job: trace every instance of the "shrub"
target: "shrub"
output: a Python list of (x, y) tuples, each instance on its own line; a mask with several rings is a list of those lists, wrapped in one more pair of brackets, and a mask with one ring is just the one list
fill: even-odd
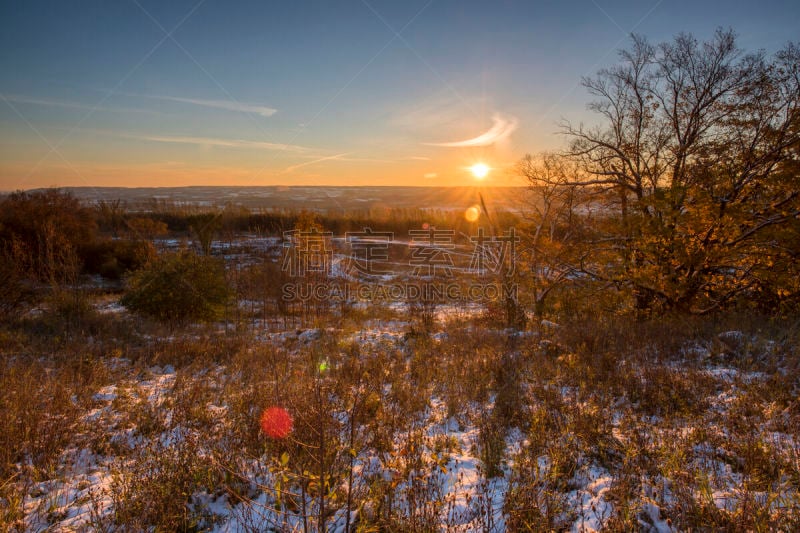
[(2, 283), (0, 283), (0, 319), (4, 319), (15, 316), (24, 305), (32, 301), (34, 294), (31, 286), (25, 282), (24, 278), (17, 264), (6, 254), (0, 253), (0, 279), (2, 279)]
[(156, 258), (156, 250), (152, 243), (148, 241), (112, 240), (103, 240), (87, 245), (83, 252), (84, 268), (87, 273), (98, 274), (106, 278), (118, 280), (126, 273), (144, 268), (147, 263)]
[(14, 259), (18, 266), (40, 282), (61, 283), (71, 280), (79, 269), (81, 248), (94, 240), (96, 227), (90, 211), (70, 194), (52, 189), (47, 191), (13, 193), (0, 204), (0, 244), (13, 252)]
[(231, 294), (225, 275), (224, 265), (221, 260), (184, 251), (163, 256), (146, 267), (134, 273), (128, 280), (129, 289), (121, 301), (124, 306), (133, 311), (172, 325), (194, 321), (210, 321), (220, 317)]

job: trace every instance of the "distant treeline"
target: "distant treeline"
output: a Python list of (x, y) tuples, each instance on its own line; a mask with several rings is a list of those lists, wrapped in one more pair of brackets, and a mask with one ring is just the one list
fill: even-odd
[(454, 241), (465, 240), (476, 233), (478, 226), (508, 227), (520, 221), (510, 213), (493, 213), (491, 223), (484, 215), (476, 221), (467, 222), (464, 212), (457, 211), (399, 208), (371, 209), (353, 213), (335, 209), (322, 213), (300, 210), (251, 211), (245, 208), (231, 206), (221, 209), (200, 206), (159, 203), (156, 210), (131, 209), (123, 201), (103, 201), (90, 204), (82, 203), (70, 193), (54, 189), (27, 192), (16, 192), (0, 197), (0, 273), (4, 278), (54, 286), (74, 284), (80, 275), (100, 275), (107, 279), (118, 280), (128, 273), (141, 268), (157, 256), (154, 239), (171, 237), (190, 240), (205, 254), (211, 254), (211, 242), (218, 240), (229, 241), (248, 234), (279, 237), (284, 233), (312, 222), (315, 227), (338, 236), (368, 228), (377, 232), (392, 232), (397, 239), (408, 238), (410, 230), (430, 227), (454, 231)]
[[(165, 224), (168, 232), (174, 234), (191, 233), (198, 223), (207, 224), (210, 218), (214, 220), (215, 227), (222, 233), (250, 233), (266, 236), (280, 236), (285, 232), (294, 229), (302, 217), (312, 216), (323, 229), (337, 235), (358, 231), (369, 228), (375, 231), (390, 232), (401, 238), (408, 235), (411, 229), (420, 229), (425, 224), (442, 229), (454, 230), (458, 234), (468, 234), (479, 225), (487, 226), (490, 222), (485, 219), (474, 222), (467, 222), (464, 211), (437, 209), (394, 208), (377, 208), (354, 211), (331, 209), (322, 213), (303, 210), (266, 210), (252, 211), (246, 208), (230, 206), (224, 209), (159, 203), (158, 208), (145, 211), (129, 209), (121, 202), (101, 202), (94, 206), (99, 229), (103, 232), (112, 234), (127, 226), (126, 222), (135, 219), (147, 218)], [(492, 222), (502, 229), (520, 223), (519, 216), (503, 211), (497, 213), (491, 212)]]

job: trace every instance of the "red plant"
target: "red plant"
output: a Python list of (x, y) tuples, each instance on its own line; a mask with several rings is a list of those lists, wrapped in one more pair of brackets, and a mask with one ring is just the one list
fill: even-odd
[(264, 434), (273, 439), (284, 439), (291, 433), (293, 426), (293, 419), (286, 409), (279, 407), (269, 407), (263, 411), (260, 420), (260, 425)]

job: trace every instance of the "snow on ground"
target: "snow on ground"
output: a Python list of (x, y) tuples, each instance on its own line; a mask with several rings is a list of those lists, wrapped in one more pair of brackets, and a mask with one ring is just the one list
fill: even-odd
[[(86, 449), (71, 448), (64, 453), (61, 466), (54, 479), (42, 482), (29, 491), (23, 505), (27, 517), (26, 526), (32, 531), (52, 530), (56, 524), (59, 531), (69, 531), (86, 527), (99, 520), (109, 511), (112, 504), (111, 489), (115, 459)], [(120, 414), (114, 407), (114, 403), (124, 397), (133, 401), (144, 401), (156, 407), (163, 402), (174, 385), (176, 374), (175, 369), (169, 365), (163, 368), (156, 366), (149, 369), (148, 375), (141, 380), (103, 386), (91, 397), (98, 406), (89, 410), (83, 417), (90, 427), (98, 427), (110, 434), (110, 442), (132, 450), (141, 443), (141, 438), (136, 435), (136, 427), (119, 428)], [(116, 365), (125, 365), (125, 360), (119, 360)]]
[(582, 476), (585, 483), (583, 489), (572, 491), (569, 495), (569, 501), (572, 507), (577, 509), (578, 517), (571, 527), (571, 531), (581, 533), (601, 530), (605, 522), (613, 515), (613, 505), (609, 502), (605, 498), (613, 482), (613, 478), (606, 469), (596, 466), (591, 466)]
[[(506, 463), (501, 467), (503, 475), (487, 480), (479, 456), (479, 428), (461, 418), (448, 417), (445, 401), (433, 397), (417, 428), (423, 436), (422, 461), (428, 466), (424, 473), (411, 471), (396, 485), (397, 504), (413, 513), (408, 495), (419, 476), (425, 475), (428, 492), (443, 503), (436, 511), (443, 529), (450, 531), (505, 531), (504, 502), (514, 458), (526, 443), (523, 432), (511, 430), (506, 438)], [(52, 477), (27, 488), (23, 504), (27, 528), (33, 531), (90, 529), (111, 511), (114, 470), (125, 464), (105, 451), (86, 448), (68, 449)], [(165, 405), (176, 385), (177, 371), (171, 366), (152, 366), (142, 373), (130, 372), (130, 378), (98, 388), (92, 397), (93, 405), (83, 416), (86, 423), (109, 434), (109, 444), (131, 450), (144, 443), (135, 426), (124, 425), (118, 410), (124, 402), (142, 403), (156, 410)], [(252, 463), (252, 482), (266, 489), (250, 500), (233, 503), (224, 495), (194, 494), (192, 506), (202, 505), (215, 522), (213, 531), (226, 532), (264, 529), (273, 524), (284, 524), (289, 531), (301, 529), (300, 517), (275, 511), (274, 480), (264, 464)], [(601, 530), (617, 511), (612, 495), (616, 480), (607, 468), (583, 458), (571, 482), (565, 498), (573, 520), (568, 529), (578, 533)], [(739, 504), (742, 475), (734, 471), (729, 451), (706, 443), (695, 444), (688, 466), (708, 475), (711, 500), (718, 508), (732, 510)], [(406, 342), (407, 321), (374, 319), (365, 321), (360, 328), (343, 339), (367, 347), (381, 344), (400, 347)], [(719, 392), (711, 398), (712, 409), (725, 410), (735, 399), (741, 385), (766, 378), (762, 373), (744, 372), (730, 366), (707, 366), (703, 371), (719, 384)], [(660, 506), (670, 499), (668, 479), (658, 478), (659, 488), (643, 483), (638, 520), (643, 530), (662, 532), (674, 531), (662, 515)], [(263, 334), (261, 341), (298, 349), (324, 337), (325, 329), (294, 329)], [(362, 476), (395, 476), (404, 469), (402, 464), (383, 463), (379, 457), (363, 453), (356, 457), (356, 472)], [(798, 447), (791, 434), (772, 432), (773, 445), (789, 451)], [(624, 440), (619, 421), (624, 418), (624, 402), (620, 401), (612, 415), (614, 438)], [(179, 427), (155, 436), (166, 447), (184, 437)], [(710, 349), (699, 344), (688, 344), (683, 354), (708, 359)], [(410, 435), (396, 435), (394, 456), (402, 458)], [(223, 420), (227, 406), (208, 404), (208, 411), (214, 420)], [(344, 531), (345, 517), (341, 509), (332, 519), (331, 531)], [(563, 386), (559, 389), (566, 402), (577, 397), (576, 388)], [(743, 342), (743, 336), (730, 332), (719, 336), (731, 342)], [(110, 367), (124, 368), (131, 364), (122, 358), (108, 362)], [(541, 470), (549, 469), (547, 456), (538, 458)], [(451, 309), (443, 309), (443, 317), (461, 316)], [(685, 427), (680, 434), (690, 436), (695, 428)], [(664, 422), (658, 417), (652, 417), (653, 428)], [(433, 339), (440, 342), (448, 337), (440, 332)], [(107, 312), (118, 312), (111, 304), (106, 305)], [(162, 414), (169, 420), (169, 409), (165, 406)], [(225, 373), (221, 366), (210, 372)], [(558, 328), (556, 324), (541, 324), (548, 328)], [(660, 488), (660, 499), (653, 495)]]

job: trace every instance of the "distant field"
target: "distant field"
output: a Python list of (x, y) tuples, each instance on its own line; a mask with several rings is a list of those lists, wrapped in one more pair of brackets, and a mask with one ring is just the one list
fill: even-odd
[(161, 188), (85, 187), (64, 188), (85, 202), (110, 201), (119, 199), (133, 205), (141, 205), (165, 203), (182, 203), (209, 207), (240, 206), (250, 209), (305, 209), (317, 211), (340, 210), (362, 210), (392, 208), (459, 210), (478, 203), (481, 193), (492, 209), (517, 211), (522, 207), (526, 191), (524, 187), (302, 187), (271, 186), (253, 187), (198, 187)]

